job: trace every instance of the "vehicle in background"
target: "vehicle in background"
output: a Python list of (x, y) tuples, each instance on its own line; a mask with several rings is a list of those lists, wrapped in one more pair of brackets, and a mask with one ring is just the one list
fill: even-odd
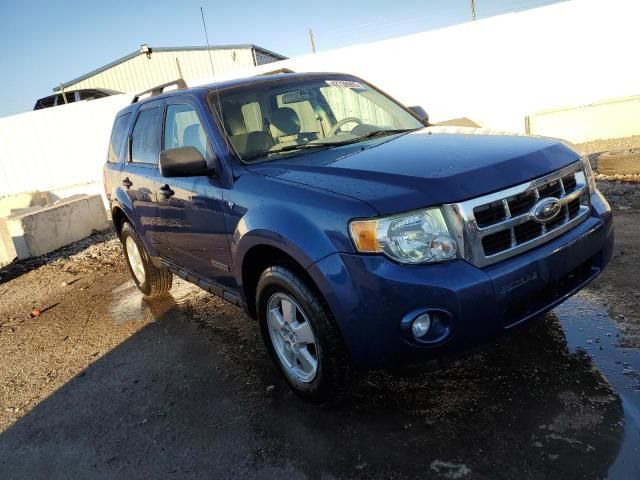
[(321, 404), (341, 398), (363, 371), (427, 362), (440, 365), (539, 317), (591, 282), (605, 267), (612, 256), (613, 232), (611, 209), (597, 188), (588, 160), (555, 139), (485, 133), (481, 130), (430, 126), (424, 109), (404, 106), (360, 78), (341, 74), (281, 73), (168, 92), (158, 88), (116, 114), (104, 177), (112, 218), (135, 283), (146, 296), (160, 295), (170, 290), (174, 274), (245, 309), (258, 323), (267, 349), (292, 389), (301, 397)]
[(109, 96), (121, 94), (122, 92), (109, 89), (96, 88), (92, 89), (82, 89), (62, 92), (38, 99), (35, 104), (33, 110), (36, 110), (53, 107), (85, 100), (93, 100)]

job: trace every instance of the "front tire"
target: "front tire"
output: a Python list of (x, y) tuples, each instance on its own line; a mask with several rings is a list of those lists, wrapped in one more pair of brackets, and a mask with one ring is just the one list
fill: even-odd
[(163, 295), (171, 289), (172, 285), (172, 273), (165, 269), (155, 267), (151, 261), (148, 253), (130, 223), (125, 222), (122, 228), (120, 237), (131, 276), (139, 289), (145, 296), (152, 297)]
[(318, 295), (314, 292), (291, 270), (282, 266), (272, 266), (263, 272), (258, 282), (256, 303), (259, 323), (264, 342), (274, 362), (278, 367), (293, 392), (305, 400), (318, 404), (335, 404), (346, 398), (359, 377), (346, 350), (342, 337), (330, 313)]

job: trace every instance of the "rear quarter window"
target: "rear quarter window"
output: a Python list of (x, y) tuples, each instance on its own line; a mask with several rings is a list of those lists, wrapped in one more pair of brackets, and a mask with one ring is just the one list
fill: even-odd
[(107, 161), (110, 163), (118, 163), (120, 160), (123, 146), (125, 142), (127, 134), (129, 121), (131, 113), (127, 113), (116, 118), (113, 127), (110, 141)]

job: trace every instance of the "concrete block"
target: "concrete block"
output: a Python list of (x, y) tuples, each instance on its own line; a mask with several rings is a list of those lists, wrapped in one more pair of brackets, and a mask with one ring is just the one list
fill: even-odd
[(49, 192), (33, 191), (35, 192), (21, 193), (0, 198), (0, 218), (2, 218), (21, 213), (25, 213), (27, 209), (33, 209), (33, 207), (40, 207), (52, 203), (53, 199)]
[(42, 255), (89, 236), (95, 231), (100, 231), (109, 228), (106, 212), (100, 195), (78, 195), (59, 201), (53, 205), (0, 219), (0, 263), (6, 263), (11, 261), (15, 258), (22, 259)]

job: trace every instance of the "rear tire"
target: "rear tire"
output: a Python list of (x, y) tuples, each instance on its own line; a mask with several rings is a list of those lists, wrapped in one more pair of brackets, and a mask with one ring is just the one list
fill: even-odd
[[(361, 376), (355, 369), (349, 356), (340, 333), (328, 309), (318, 295), (314, 292), (291, 270), (282, 266), (272, 266), (265, 270), (258, 281), (256, 301), (258, 318), (265, 346), (293, 392), (304, 400), (317, 404), (332, 405), (340, 402), (349, 396), (350, 392)], [(295, 307), (295, 312), (286, 320), (285, 309)], [(286, 358), (288, 354), (293, 361), (288, 364)], [(315, 370), (311, 367), (314, 359), (316, 364)]]
[(126, 222), (123, 225), (120, 237), (130, 273), (136, 285), (145, 296), (154, 297), (162, 295), (168, 292), (172, 286), (172, 273), (165, 269), (155, 267), (152, 262), (148, 253), (130, 223)]

